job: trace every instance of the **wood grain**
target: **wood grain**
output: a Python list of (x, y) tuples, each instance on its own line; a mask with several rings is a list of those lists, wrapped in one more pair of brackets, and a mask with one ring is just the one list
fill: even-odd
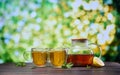
[(16, 64), (8, 63), (4, 64), (0, 64), (0, 75), (119, 75), (120, 73), (120, 64), (115, 62), (105, 62), (105, 66), (100, 68), (93, 67), (89, 68), (85, 67), (73, 67), (70, 69), (64, 69), (56, 68), (58, 69), (50, 67), (41, 68), (39, 67), (34, 69), (30, 69), (34, 66), (31, 64), (27, 64), (27, 66), (25, 67), (18, 67), (14, 65)]

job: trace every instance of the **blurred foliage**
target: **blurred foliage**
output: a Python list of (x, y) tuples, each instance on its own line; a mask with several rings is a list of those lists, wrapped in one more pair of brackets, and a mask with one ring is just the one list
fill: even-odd
[[(115, 61), (117, 56), (118, 56), (118, 50), (117, 46), (119, 45), (119, 39), (116, 38), (117, 25), (116, 18), (118, 14), (116, 10), (117, 9), (114, 9), (112, 5), (105, 4), (102, 0), (0, 0), (0, 63), (11, 62), (22, 62), (24, 61), (23, 54), (24, 51), (29, 51), (31, 48), (36, 47), (53, 47), (60, 46), (64, 44), (66, 46), (64, 47), (69, 47), (71, 44), (71, 39), (74, 38), (87, 38), (92, 42), (101, 45), (103, 53), (102, 52), (103, 60), (106, 61)], [(97, 54), (98, 49), (94, 49), (94, 50)]]

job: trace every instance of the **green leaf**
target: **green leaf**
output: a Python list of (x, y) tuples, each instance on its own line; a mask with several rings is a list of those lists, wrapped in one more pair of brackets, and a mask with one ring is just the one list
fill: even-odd
[(88, 68), (88, 69), (92, 67), (88, 65), (85, 67)]
[(70, 69), (73, 65), (71, 62), (69, 63), (64, 63), (62, 66), (63, 69)]
[(26, 66), (25, 62), (19, 62), (15, 63), (17, 65), (15, 66), (25, 67)]

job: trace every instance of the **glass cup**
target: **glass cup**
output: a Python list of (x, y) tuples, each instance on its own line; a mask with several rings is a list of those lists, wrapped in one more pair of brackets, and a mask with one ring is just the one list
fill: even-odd
[(61, 68), (64, 63), (66, 62), (67, 54), (66, 50), (63, 48), (53, 48), (55, 49), (50, 49), (49, 54), (50, 63), (51, 63), (54, 68)]
[(47, 63), (47, 49), (43, 48), (32, 48), (31, 51), (28, 52), (28, 51), (24, 53), (24, 58), (27, 59), (26, 57), (29, 52), (31, 57), (32, 57), (32, 61), (35, 66), (40, 67), (45, 67)]

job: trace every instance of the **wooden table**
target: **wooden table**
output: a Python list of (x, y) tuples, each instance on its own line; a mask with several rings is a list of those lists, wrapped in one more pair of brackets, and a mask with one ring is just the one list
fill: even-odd
[(105, 67), (97, 68), (93, 67), (89, 68), (85, 67), (73, 67), (70, 69), (60, 69), (60, 68), (58, 69), (50, 67), (40, 68), (31, 69), (32, 65), (33, 64), (28, 64), (24, 67), (18, 67), (14, 65), (16, 64), (8, 63), (4, 64), (0, 64), (0, 75), (120, 75), (120, 64), (115, 62), (105, 62)]

